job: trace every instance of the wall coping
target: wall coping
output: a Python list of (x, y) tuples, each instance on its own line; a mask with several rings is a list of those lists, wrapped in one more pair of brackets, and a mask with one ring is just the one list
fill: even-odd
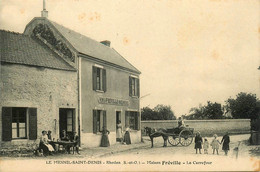
[[(246, 121), (250, 122), (250, 119), (218, 119), (214, 120), (184, 120), (184, 122), (227, 122), (242, 121)], [(148, 120), (146, 121), (141, 121), (141, 123), (171, 123), (175, 122), (175, 123), (179, 120)]]

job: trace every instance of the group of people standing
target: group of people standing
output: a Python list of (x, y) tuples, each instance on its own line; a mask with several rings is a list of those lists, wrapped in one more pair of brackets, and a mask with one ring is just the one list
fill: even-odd
[(130, 129), (127, 125), (126, 127), (124, 135), (123, 132), (123, 128), (120, 120), (119, 120), (116, 127), (117, 127), (116, 136), (117, 140), (123, 144), (127, 144), (127, 145), (131, 144), (130, 131)]
[[(125, 134), (123, 136), (123, 131), (122, 127), (123, 128), (120, 120), (119, 120), (116, 126), (116, 137), (117, 141), (121, 142), (123, 144), (127, 144), (127, 145), (131, 144), (130, 134), (129, 130), (130, 131), (129, 127), (127, 126), (125, 130)], [(100, 146), (103, 147), (109, 147), (110, 145), (109, 141), (108, 136), (110, 133), (106, 128), (107, 127), (103, 127), (102, 133), (101, 142)]]
[(216, 151), (217, 155), (218, 154), (220, 153), (218, 151), (220, 146), (223, 142), (222, 149), (225, 153), (225, 155), (228, 155), (229, 148), (230, 138), (227, 131), (226, 133), (223, 137), (220, 143), (220, 141), (219, 141), (217, 137), (218, 137), (216, 133), (215, 135), (214, 133), (213, 138), (210, 144), (209, 143), (207, 139), (208, 138), (204, 138), (204, 143), (202, 138), (199, 131), (198, 133), (197, 131), (195, 138), (195, 144), (196, 154), (198, 153), (198, 149), (200, 154), (201, 154), (202, 145), (203, 143), (204, 154), (208, 154), (209, 145), (210, 147), (211, 145), (213, 152), (214, 155)]

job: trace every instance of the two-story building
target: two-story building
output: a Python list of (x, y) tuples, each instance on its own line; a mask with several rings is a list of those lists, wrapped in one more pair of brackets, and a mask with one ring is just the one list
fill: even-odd
[[(109, 140), (111, 144), (116, 144), (116, 124), (120, 119), (124, 128), (129, 125), (131, 138), (133, 143), (141, 141), (140, 122), (140, 101), (139, 97), (140, 93), (139, 78), (140, 72), (117, 52), (117, 51), (110, 47), (110, 42), (106, 41), (98, 42), (67, 28), (47, 19), (46, 11), (42, 11), (42, 17), (37, 17), (28, 23), (22, 36), (37, 42), (40, 46), (39, 47), (54, 54), (57, 59), (62, 60), (66, 65), (71, 67), (73, 72), (68, 73), (67, 71), (62, 72), (62, 77), (53, 72), (49, 72), (53, 78), (43, 80), (47, 82), (42, 83), (41, 76), (34, 75), (34, 71), (27, 70), (28, 74), (20, 72), (20, 80), (25, 79), (18, 85), (16, 84), (13, 77), (6, 79), (8, 83), (17, 88), (18, 92), (14, 98), (18, 107), (37, 107), (41, 108), (41, 103), (55, 110), (51, 111), (47, 108), (42, 113), (47, 117), (43, 119), (42, 114), (37, 113), (38, 116), (37, 121), (38, 126), (45, 122), (51, 123), (51, 127), (44, 129), (54, 131), (54, 137), (59, 138), (62, 130), (67, 130), (68, 132), (77, 131), (80, 136), (82, 147), (96, 147), (100, 145), (101, 137), (101, 132), (104, 126), (110, 131)], [(24, 52), (28, 54), (25, 65), (27, 61), (34, 61), (33, 54), (29, 44), (26, 48), (21, 50), (18, 48), (18, 52)], [(38, 105), (23, 105), (23, 99), (18, 99), (25, 91), (27, 95), (27, 101), (33, 104), (39, 95)], [(55, 98), (63, 100), (65, 98), (69, 101), (53, 102), (55, 92), (59, 93)], [(6, 102), (10, 102), (13, 92), (6, 93)], [(1, 105), (3, 115), (6, 105), (15, 106), (4, 102)], [(43, 75), (44, 71), (41, 67), (35, 70), (40, 73), (38, 75)], [(19, 53), (5, 58), (12, 59), (14, 55), (19, 62)], [(7, 51), (14, 51), (8, 47), (13, 47), (12, 43), (7, 47)], [(33, 87), (35, 90), (27, 91), (26, 87)], [(12, 74), (12, 71), (4, 72), (2, 75)], [(5, 93), (8, 88), (4, 86), (1, 91)], [(39, 136), (42, 129), (38, 127), (37, 134)], [(29, 81), (37, 85), (25, 84)], [(53, 87), (50, 91), (48, 89), (52, 83)], [(44, 61), (44, 58), (39, 58), (40, 62)], [(47, 62), (52, 64), (52, 59)], [(73, 74), (73, 79), (69, 77)], [(24, 137), (28, 140), (29, 136)], [(42, 97), (48, 98), (43, 100)], [(65, 89), (63, 93), (61, 89)], [(1, 49), (1, 56), (3, 54)]]

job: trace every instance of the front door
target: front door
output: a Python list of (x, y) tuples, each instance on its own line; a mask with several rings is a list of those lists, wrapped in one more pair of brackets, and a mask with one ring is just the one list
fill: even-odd
[(121, 124), (121, 111), (116, 111), (116, 141), (120, 141), (119, 137), (121, 137), (119, 133), (117, 132), (120, 130), (117, 129), (117, 125), (120, 121)]
[(73, 131), (75, 131), (75, 109), (61, 108), (59, 110), (59, 123), (60, 139), (61, 137), (62, 131), (65, 130), (71, 139), (73, 135)]

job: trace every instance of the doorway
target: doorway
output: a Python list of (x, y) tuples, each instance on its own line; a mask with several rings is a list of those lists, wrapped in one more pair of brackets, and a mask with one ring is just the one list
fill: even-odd
[[(122, 126), (121, 115), (121, 111), (116, 111), (116, 140), (117, 142), (121, 142), (120, 138), (122, 137)], [(121, 131), (119, 128), (118, 130), (118, 125), (120, 121), (121, 127)]]
[(61, 135), (63, 130), (65, 130), (70, 138), (72, 138), (73, 134), (73, 131), (75, 131), (75, 109), (61, 108), (59, 110), (59, 129), (60, 133), (59, 135), (61, 139), (62, 136)]

